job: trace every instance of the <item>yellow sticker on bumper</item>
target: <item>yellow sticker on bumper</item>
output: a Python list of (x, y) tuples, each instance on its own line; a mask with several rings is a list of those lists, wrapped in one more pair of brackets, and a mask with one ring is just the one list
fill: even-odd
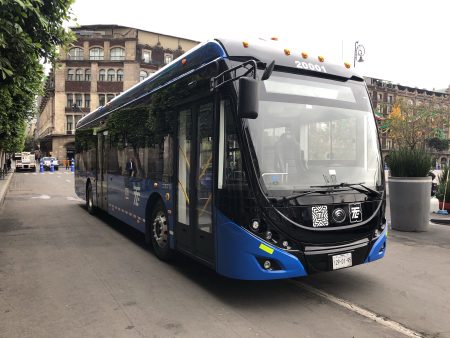
[(259, 249), (260, 249), (265, 252), (271, 254), (273, 254), (274, 251), (275, 250), (266, 245), (261, 243), (259, 247)]

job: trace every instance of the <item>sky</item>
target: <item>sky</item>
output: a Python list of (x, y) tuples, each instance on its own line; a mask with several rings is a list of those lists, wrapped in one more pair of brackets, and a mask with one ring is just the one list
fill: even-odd
[[(323, 55), (327, 62), (337, 63), (348, 62), (353, 66), (355, 42), (364, 46), (365, 51), (364, 62), (356, 62), (356, 71), (363, 76), (374, 77), (408, 86), (436, 90), (450, 88), (450, 26), (449, 22), (450, 2), (443, 0), (413, 1), (391, 0), (364, 1), (336, 0), (305, 1), (293, 0), (260, 1), (246, 0), (205, 1), (169, 0), (164, 1), (136, 0), (119, 1), (114, 0), (77, 0), (72, 7), (72, 11), (78, 25), (99, 24), (114, 24), (128, 26), (163, 34), (167, 34), (200, 41), (204, 41), (218, 37), (231, 37), (246, 40), (259, 37), (266, 38), (277, 37), (280, 43), (288, 48), (305, 51), (310, 55)], [(73, 21), (68, 25), (76, 25)]]

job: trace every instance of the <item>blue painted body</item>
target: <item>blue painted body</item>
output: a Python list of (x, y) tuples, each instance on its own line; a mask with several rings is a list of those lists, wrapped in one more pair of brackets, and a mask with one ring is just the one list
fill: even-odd
[[(169, 234), (173, 232), (173, 225), (174, 223), (172, 211), (173, 207), (172, 184), (168, 183), (163, 183), (149, 179), (143, 179), (132, 177), (128, 177), (120, 175), (107, 175), (108, 185), (108, 213), (128, 224), (145, 234), (146, 205), (152, 194), (157, 194), (164, 203), (166, 210), (170, 211), (168, 215)], [(175, 248), (175, 244), (173, 236), (169, 235), (171, 248)], [(170, 199), (165, 199), (168, 192)]]
[(385, 254), (386, 250), (387, 232), (388, 227), (386, 223), (386, 227), (380, 236), (374, 244), (369, 254), (364, 263), (368, 263), (383, 258)]
[[(294, 256), (287, 252), (269, 244), (263, 241), (253, 234), (245, 230), (240, 226), (230, 220), (218, 211), (216, 211), (216, 271), (221, 274), (228, 277), (240, 279), (255, 280), (266, 280), (306, 276), (307, 274), (301, 262)], [(282, 270), (272, 271), (263, 269), (256, 257), (274, 260), (282, 267)], [(269, 254), (259, 248), (261, 243), (273, 249), (273, 253)]]

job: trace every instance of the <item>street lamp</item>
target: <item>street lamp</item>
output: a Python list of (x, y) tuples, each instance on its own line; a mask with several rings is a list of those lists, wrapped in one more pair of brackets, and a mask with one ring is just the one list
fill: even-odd
[(357, 44), (360, 42), (358, 41), (355, 42), (354, 55), (354, 68), (356, 65), (356, 60), (359, 55), (358, 63), (359, 62), (364, 62), (362, 56), (365, 55), (365, 49), (363, 45), (361, 44)]

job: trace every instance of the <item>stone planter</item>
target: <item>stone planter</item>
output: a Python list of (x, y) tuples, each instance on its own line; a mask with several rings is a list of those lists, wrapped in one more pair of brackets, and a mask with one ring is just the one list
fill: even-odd
[(402, 231), (427, 231), (429, 222), (431, 181), (431, 177), (389, 177), (389, 194), (392, 229)]

